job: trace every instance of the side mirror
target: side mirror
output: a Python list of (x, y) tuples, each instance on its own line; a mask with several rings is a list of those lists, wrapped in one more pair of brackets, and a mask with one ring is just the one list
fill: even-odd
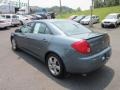
[(16, 29), (15, 32), (20, 33), (21, 33), (21, 30), (20, 29)]

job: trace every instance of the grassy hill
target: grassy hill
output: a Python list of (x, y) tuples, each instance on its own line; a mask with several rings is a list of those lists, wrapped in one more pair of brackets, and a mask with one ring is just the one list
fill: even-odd
[[(100, 20), (104, 19), (109, 13), (120, 13), (120, 6), (113, 6), (115, 7), (110, 7), (100, 8), (94, 9), (93, 12), (94, 15), (98, 15), (100, 18)], [(60, 15), (57, 16), (57, 18), (67, 18), (72, 15), (90, 15), (90, 10), (86, 10), (84, 11), (76, 12), (68, 13), (64, 13)]]

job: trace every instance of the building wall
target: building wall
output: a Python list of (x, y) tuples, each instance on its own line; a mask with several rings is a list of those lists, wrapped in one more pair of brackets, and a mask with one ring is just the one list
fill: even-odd
[[(19, 7), (19, 1), (6, 0), (0, 0), (0, 3), (7, 4), (9, 4), (16, 7)], [(20, 2), (20, 7), (27, 7), (29, 5), (26, 3)]]

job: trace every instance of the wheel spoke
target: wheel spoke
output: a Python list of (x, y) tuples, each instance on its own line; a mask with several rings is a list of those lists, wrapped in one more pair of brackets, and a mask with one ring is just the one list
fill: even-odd
[(54, 75), (58, 75), (60, 72), (60, 68), (61, 70), (59, 62), (57, 59), (58, 58), (52, 57), (50, 57), (48, 60), (48, 65), (50, 72)]
[(60, 71), (60, 66), (56, 66), (56, 69)]

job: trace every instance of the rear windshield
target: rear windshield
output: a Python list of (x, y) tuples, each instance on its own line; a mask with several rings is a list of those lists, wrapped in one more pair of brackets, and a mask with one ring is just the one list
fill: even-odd
[(57, 21), (52, 23), (67, 35), (76, 35), (84, 33), (88, 33), (91, 32), (91, 31), (78, 23), (71, 21)]

